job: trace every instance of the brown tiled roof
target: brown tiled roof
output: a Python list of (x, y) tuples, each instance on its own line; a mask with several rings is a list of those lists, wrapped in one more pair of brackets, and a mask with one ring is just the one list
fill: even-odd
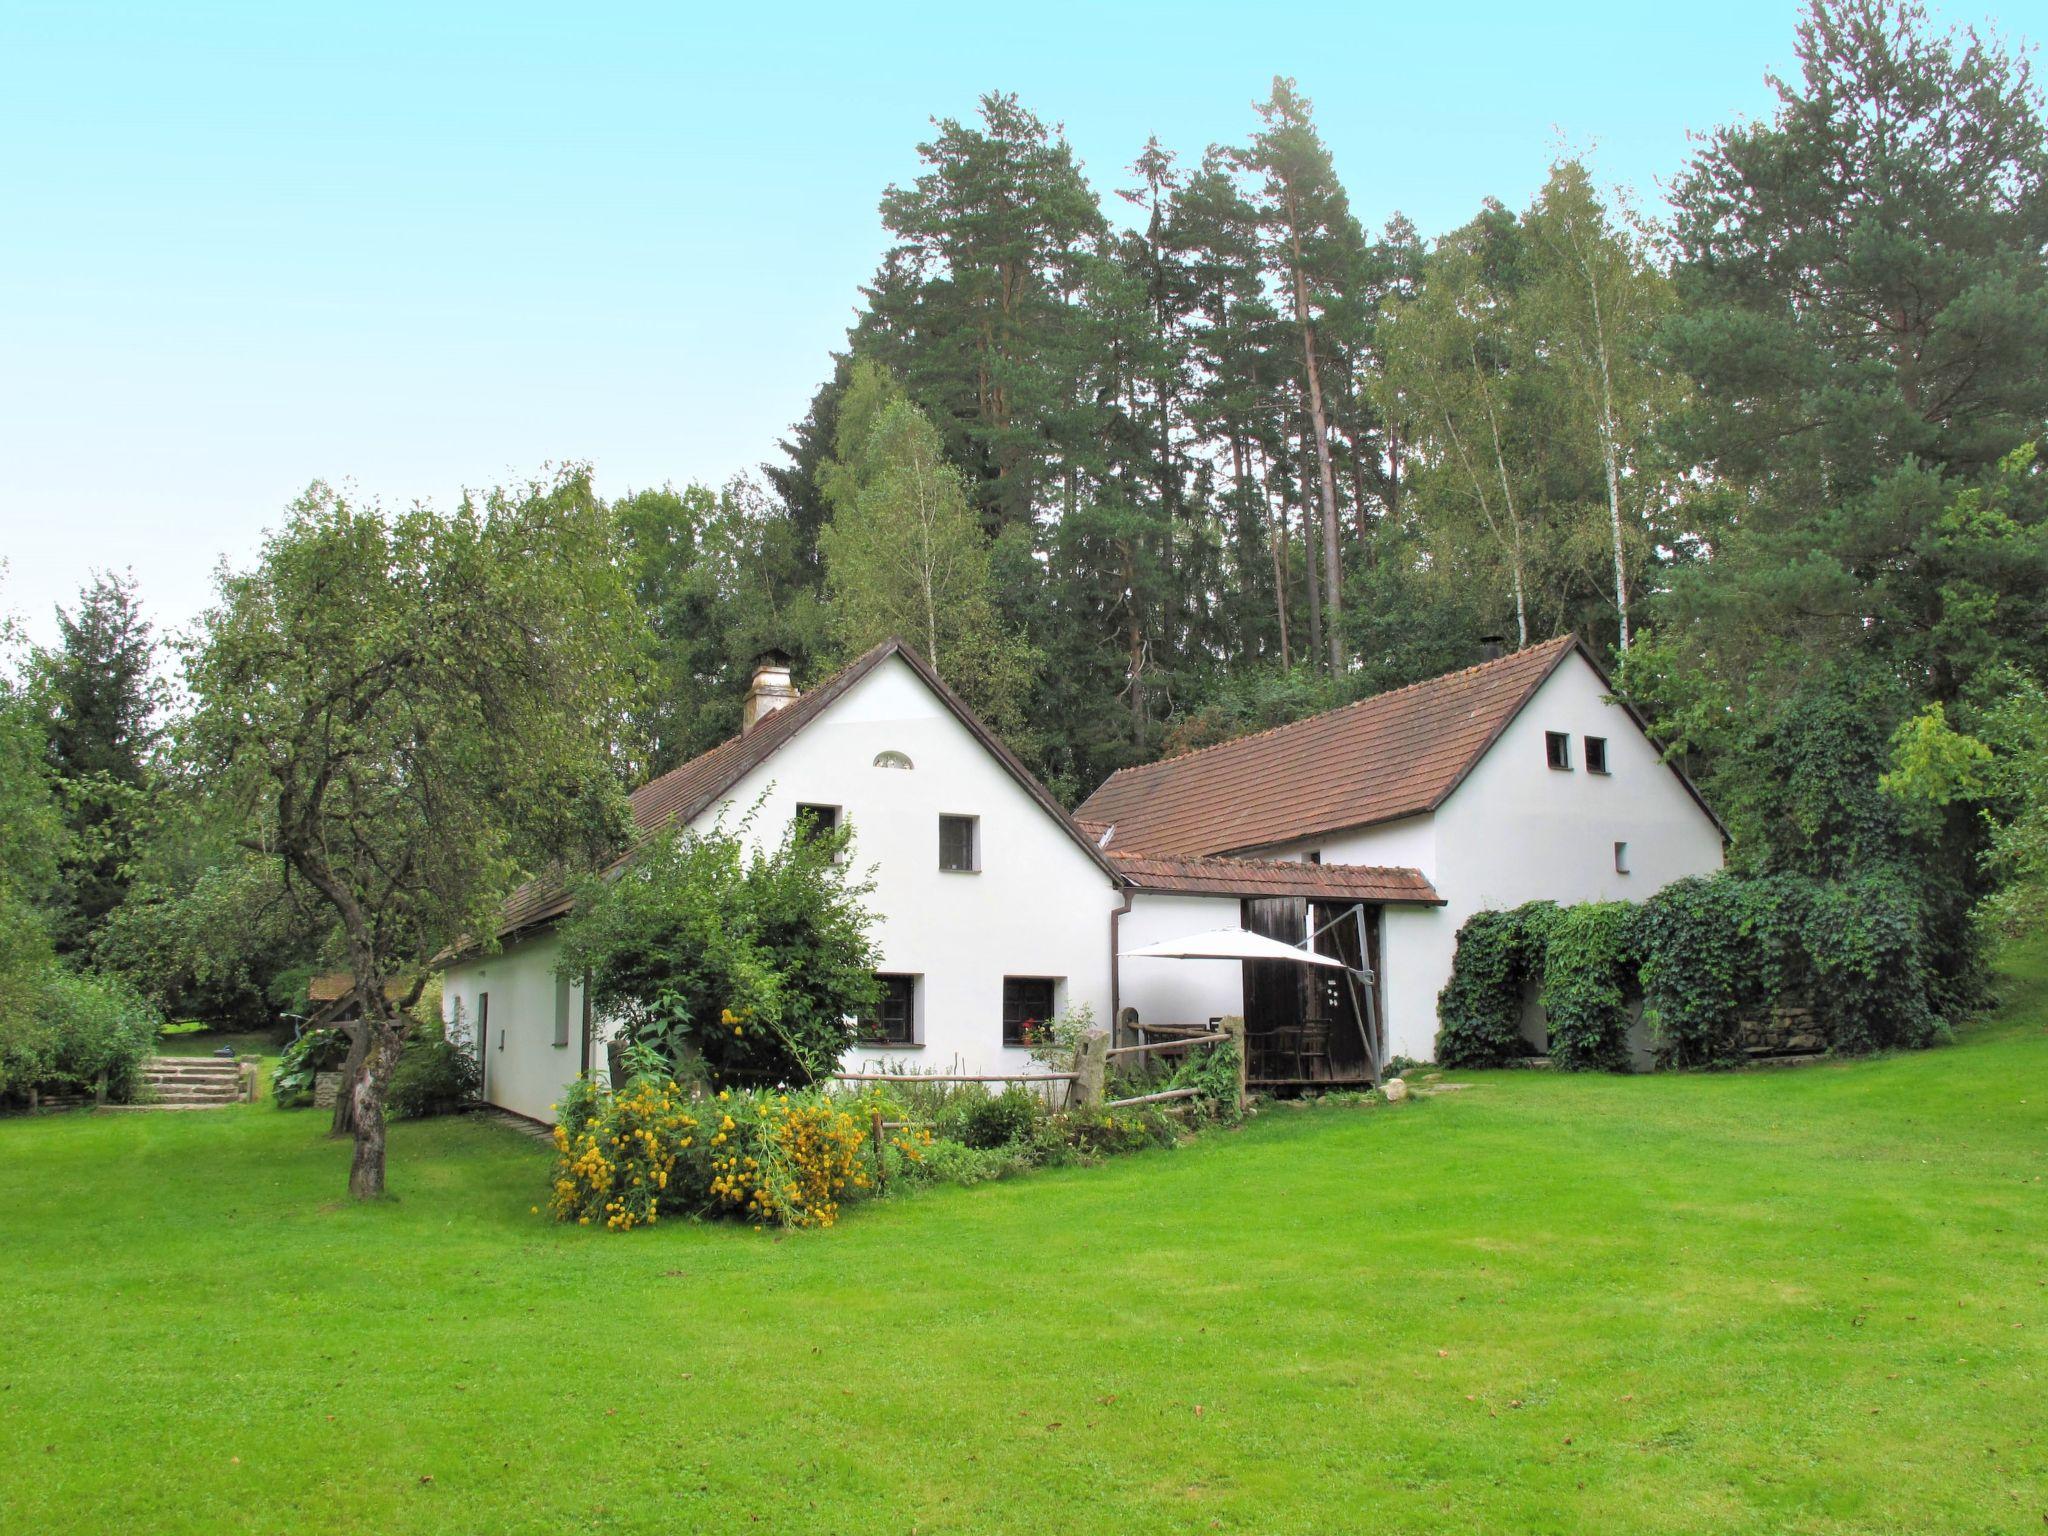
[(1381, 694), (1307, 719), (1114, 774), (1080, 807), (1080, 817), (1114, 824), (1111, 851), (1147, 854), (1220, 854), (1385, 822), (1436, 809), (1543, 681), (1579, 644), (1568, 635), (1453, 673)]
[(1112, 854), (1112, 863), (1135, 889), (1148, 892), (1249, 897), (1304, 897), (1308, 899), (1442, 905), (1443, 899), (1419, 871), (1409, 868), (1285, 861)]
[[(755, 727), (633, 790), (629, 798), (636, 833), (634, 845), (609, 867), (616, 871), (636, 849), (665, 828), (696, 818), (890, 655), (908, 663), (1019, 784), (1113, 877), (1115, 872), (1099, 848), (999, 738), (986, 727), (915, 651), (894, 637), (856, 659), (827, 682), (760, 719)], [(557, 874), (528, 881), (508, 897), (499, 926), (499, 938), (564, 915), (573, 904), (567, 885)]]

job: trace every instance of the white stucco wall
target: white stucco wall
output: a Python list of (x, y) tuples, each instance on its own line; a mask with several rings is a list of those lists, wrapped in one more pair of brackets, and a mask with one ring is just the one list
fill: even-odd
[[(450, 966), (443, 979), (443, 1012), (453, 1037), (474, 1043), (481, 996), (489, 995), (488, 1034), (482, 1054), (486, 1100), (532, 1118), (552, 1122), (554, 1104), (562, 1088), (577, 1076), (581, 1058), (582, 989), (572, 983), (568, 1005), (568, 1044), (554, 1046), (557, 993), (553, 967), (559, 944), (551, 933), (545, 932), (492, 954)], [(604, 1072), (603, 1027), (594, 1025), (593, 1066), (600, 1078)]]
[[(997, 1073), (1030, 1070), (1027, 1052), (1002, 1046), (1002, 985), (1006, 976), (1052, 977), (1058, 1008), (1087, 1004), (1105, 1027), (1110, 1021), (1109, 913), (1122, 903), (1108, 875), (1012, 777), (905, 663), (892, 657), (880, 664), (696, 821), (703, 828), (723, 814), (735, 826), (756, 804), (751, 835), (764, 842), (778, 841), (800, 804), (835, 805), (856, 838), (849, 859), (876, 882), (869, 901), (882, 971), (916, 976), (917, 1045), (905, 1049), (858, 1046), (841, 1063), (849, 1071), (884, 1062), (888, 1071)], [(491, 1050), (490, 1100), (541, 1119), (578, 1066), (575, 1033), (567, 1051), (552, 1048), (554, 941), (545, 939), (451, 968), (445, 984), (448, 997), (469, 997), (490, 990), (492, 1030), (506, 1024), (506, 1051)], [(937, 867), (940, 813), (979, 817), (979, 872), (945, 872)], [(872, 766), (883, 751), (901, 752), (914, 763), (910, 770)]]
[[(1240, 961), (1137, 958), (1121, 959), (1120, 1006), (1137, 1008), (1141, 1022), (1161, 1024), (1203, 1024), (1213, 1018), (1243, 1014), (1243, 967)], [(1152, 943), (1217, 929), (1241, 927), (1241, 906), (1238, 898), (1142, 893), (1132, 897), (1132, 909), (1119, 921), (1118, 948), (1125, 952)]]

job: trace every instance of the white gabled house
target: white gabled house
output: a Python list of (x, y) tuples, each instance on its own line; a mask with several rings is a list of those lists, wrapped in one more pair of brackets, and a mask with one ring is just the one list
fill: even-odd
[[(1674, 878), (1719, 868), (1724, 834), (1691, 785), (1659, 756), (1582, 647), (1565, 638), (1280, 728), (1114, 775), (1071, 817), (914, 653), (894, 640), (869, 652), (819, 689), (799, 696), (778, 661), (756, 671), (741, 735), (635, 791), (631, 807), (640, 830), (735, 820), (760, 801), (752, 833), (773, 840), (800, 813), (853, 827), (855, 862), (872, 871), (886, 1003), (844, 1065), (989, 1074), (1027, 1071), (1022, 1025), (1085, 1004), (1102, 1024), (1200, 1024), (1227, 1014), (1245, 1016), (1255, 1080), (1371, 1081), (1390, 1053), (1427, 1058), (1458, 927), (1472, 911), (1530, 900), (1641, 899)], [(479, 1046), (487, 1100), (540, 1120), (579, 1072), (603, 1073), (605, 1026), (552, 970), (566, 891), (538, 881), (507, 903), (497, 953), (469, 952), (448, 964), (443, 998), (452, 1026)], [(1370, 997), (1335, 973), (1271, 960), (1131, 958), (1144, 945), (1215, 929), (1245, 929), (1316, 948), (1375, 978)]]
[[(893, 640), (867, 653), (816, 691), (798, 696), (779, 659), (756, 671), (741, 735), (641, 787), (630, 797), (635, 823), (645, 833), (670, 825), (736, 824), (759, 801), (751, 833), (772, 842), (800, 812), (853, 828), (855, 866), (873, 870), (875, 929), (887, 1002), (847, 1064), (882, 1061), (884, 1070), (1019, 1072), (1029, 1069), (1020, 1027), (1077, 1003), (1090, 1004), (1105, 1019), (1110, 986), (1109, 916), (1119, 903), (1115, 867), (1040, 784), (907, 646)], [(588, 1018), (579, 988), (554, 978), (555, 922), (569, 906), (560, 886), (532, 885), (515, 894), (505, 912), (499, 953), (467, 955), (448, 966), (443, 1007), (472, 1037), (480, 1024), (486, 1099), (524, 1115), (547, 1120), (561, 1088), (582, 1071), (603, 1071), (603, 1021)]]

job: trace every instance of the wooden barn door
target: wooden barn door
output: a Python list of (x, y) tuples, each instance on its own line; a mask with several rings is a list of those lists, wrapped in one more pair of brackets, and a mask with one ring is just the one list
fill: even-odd
[[(1246, 960), (1242, 966), (1248, 1067), (1255, 1076), (1293, 1075), (1294, 1067), (1287, 1042), (1289, 1031), (1298, 1033), (1306, 1014), (1305, 966), (1282, 961)], [(1299, 945), (1307, 935), (1308, 903), (1300, 898), (1261, 898), (1242, 901), (1241, 925), (1247, 931), (1291, 945)]]
[[(1350, 980), (1342, 973), (1318, 969), (1315, 984), (1323, 988), (1324, 1016), (1333, 1021), (1329, 1047), (1332, 1076), (1347, 1080), (1376, 1075), (1378, 1063), (1372, 1057), (1384, 1051), (1383, 1038), (1374, 1026), (1374, 1018), (1383, 1018), (1380, 1008), (1379, 956), (1381, 907), (1349, 903), (1314, 905), (1310, 914), (1319, 930), (1329, 925), (1316, 939), (1316, 951), (1340, 960), (1347, 968), (1372, 970), (1374, 1017), (1361, 1019)], [(1362, 910), (1365, 933), (1363, 950), (1355, 910)]]

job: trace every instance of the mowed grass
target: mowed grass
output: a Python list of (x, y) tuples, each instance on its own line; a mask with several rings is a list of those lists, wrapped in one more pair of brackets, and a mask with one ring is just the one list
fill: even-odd
[(548, 1153), (517, 1134), (468, 1119), (399, 1127), (392, 1141), (393, 1202), (357, 1209), (341, 1198), (347, 1149), (322, 1138), (323, 1117), (256, 1106), (203, 1114), (58, 1117), (0, 1124), (0, 1528), (10, 1531), (1599, 1532), (2042, 1531), (2048, 1498), (2048, 943), (2019, 955), (2005, 1008), (1950, 1050), (1793, 1072), (1635, 1079), (1473, 1074), (1469, 1090), (1395, 1108), (1270, 1109), (1245, 1130), (1113, 1164), (857, 1207), (838, 1230), (788, 1235), (678, 1224), (621, 1237), (555, 1227), (536, 1214)]

